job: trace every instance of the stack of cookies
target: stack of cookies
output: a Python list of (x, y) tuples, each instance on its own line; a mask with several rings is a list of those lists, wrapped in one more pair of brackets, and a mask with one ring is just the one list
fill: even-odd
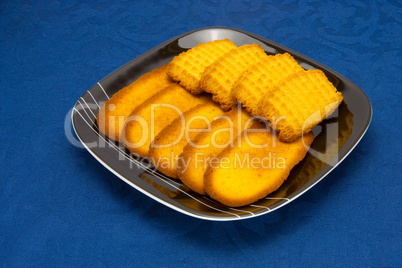
[(123, 143), (134, 155), (149, 158), (159, 171), (170, 177), (180, 179), (187, 187), (200, 194), (207, 195), (228, 206), (238, 207), (253, 203), (279, 188), (289, 175), (291, 169), (304, 158), (314, 138), (311, 129), (331, 114), (339, 105), (343, 98), (321, 70), (304, 70), (290, 54), (267, 55), (260, 45), (250, 44), (237, 47), (231, 40), (225, 39), (200, 44), (176, 56), (170, 63), (144, 75), (131, 85), (121, 90), (102, 106), (97, 118), (98, 127), (106, 136)]

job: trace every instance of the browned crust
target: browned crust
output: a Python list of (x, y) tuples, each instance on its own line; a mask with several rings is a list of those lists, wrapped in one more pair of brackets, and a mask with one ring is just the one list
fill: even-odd
[(143, 75), (131, 84), (115, 93), (100, 109), (96, 120), (100, 131), (110, 138), (119, 141), (124, 122), (134, 109), (144, 101), (175, 82), (166, 75), (167, 65), (164, 65)]
[[(183, 149), (183, 153), (179, 157), (178, 166), (177, 166), (179, 178), (185, 185), (194, 191), (201, 194), (207, 194), (203, 185), (203, 177), (205, 170), (203, 166), (197, 165), (197, 168), (189, 169), (189, 165), (193, 165), (198, 153), (214, 157), (224, 148), (209, 147), (202, 149), (196, 148), (188, 143)], [(202, 145), (207, 144), (211, 147), (210, 140), (212, 135), (222, 129), (227, 127), (228, 118), (233, 122), (233, 140), (228, 140), (228, 144), (232, 144), (237, 136), (243, 129), (250, 126), (250, 115), (243, 110), (233, 109), (211, 123), (211, 132), (199, 133), (192, 142), (196, 145)]]
[[(182, 152), (187, 143), (186, 142), (186, 137), (183, 135), (181, 139), (171, 146), (167, 148), (159, 148), (158, 145), (163, 145), (173, 141), (176, 141), (178, 132), (180, 132), (182, 127), (182, 118), (178, 117), (161, 131), (158, 134), (152, 142), (148, 154), (151, 161), (158, 170), (164, 174), (173, 178), (178, 178), (177, 163), (177, 159)], [(219, 105), (211, 101), (209, 101), (203, 104), (200, 104), (189, 110), (183, 113), (185, 124), (194, 117), (200, 115), (210, 122), (218, 116), (223, 114), (224, 112), (219, 106)], [(197, 127), (202, 128), (208, 127), (200, 123)], [(186, 131), (185, 127), (182, 131)]]
[[(287, 178), (292, 168), (304, 158), (314, 138), (312, 134), (308, 134), (303, 137), (304, 141), (304, 145), (300, 145), (299, 148), (291, 148), (288, 152), (284, 147), (282, 152), (280, 152), (287, 160), (285, 169), (273, 172), (269, 169), (259, 170), (251, 168), (249, 176), (255, 176), (252, 181), (244, 175), (244, 187), (248, 192), (246, 197), (242, 197), (236, 192), (229, 192), (225, 185), (221, 185), (218, 181), (223, 178), (217, 178), (215, 173), (218, 169), (209, 165), (204, 175), (204, 186), (206, 191), (209, 196), (225, 205), (232, 207), (238, 207), (248, 205), (261, 199), (279, 188)], [(236, 176), (236, 170), (230, 169), (224, 171), (225, 180), (230, 183), (235, 184), (240, 180)], [(223, 159), (242, 148), (236, 147), (226, 147), (218, 156), (219, 159)], [(267, 150), (261, 150), (259, 153), (257, 148), (255, 151), (250, 150), (250, 155), (260, 157), (268, 152)], [(252, 185), (246, 183), (254, 183), (258, 180), (260, 185), (257, 189)], [(260, 182), (265, 179), (266, 184)], [(284, 143), (282, 143), (289, 146), (292, 144)], [(238, 183), (242, 184), (243, 179)], [(241, 137), (244, 138), (244, 132)]]
[[(172, 122), (177, 117), (179, 112), (184, 112), (199, 104), (209, 101), (208, 97), (204, 95), (196, 96), (193, 95), (177, 84), (172, 84), (144, 102), (132, 111), (131, 115), (126, 121), (124, 128), (124, 137), (121, 137), (121, 140), (130, 151), (135, 154), (142, 157), (148, 157), (149, 150), (149, 146), (152, 141), (151, 132), (150, 128), (153, 124), (155, 132), (155, 137), (159, 132), (159, 131)], [(150, 123), (150, 110), (153, 105), (159, 105), (157, 104), (166, 105), (172, 105), (179, 111), (169, 110), (165, 110), (166, 114), (161, 115), (158, 119)], [(142, 126), (146, 127), (145, 131), (147, 136), (144, 141), (139, 144), (131, 138), (143, 137), (143, 133)], [(135, 119), (139, 117), (142, 117), (144, 125), (142, 125)]]

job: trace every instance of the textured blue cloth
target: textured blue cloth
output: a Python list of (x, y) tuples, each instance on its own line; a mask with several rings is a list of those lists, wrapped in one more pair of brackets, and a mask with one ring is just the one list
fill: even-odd
[[(0, 1), (0, 85), (1, 141), (0, 162), (1, 168), (0, 191), (0, 267), (116, 266), (125, 267), (138, 265), (175, 267), (179, 265), (195, 267), (217, 266), (252, 267), (321, 267), (326, 266), (369, 267), (402, 267), (401, 186), (402, 161), (401, 157), (402, 13), (401, 1), (276, 1), (262, 3), (258, 1), (206, 1), (190, 3), (186, 1), (55, 1)], [(209, 222), (183, 215), (154, 201), (127, 185), (102, 166), (85, 150), (74, 146), (68, 114), (77, 99), (95, 83), (125, 63), (162, 42), (187, 31), (208, 26), (225, 26), (242, 29), (270, 39), (304, 54), (344, 75), (361, 87), (370, 98), (374, 111), (373, 121), (367, 133), (352, 153), (329, 175), (309, 192), (287, 206), (263, 216), (243, 221), (227, 222)]]

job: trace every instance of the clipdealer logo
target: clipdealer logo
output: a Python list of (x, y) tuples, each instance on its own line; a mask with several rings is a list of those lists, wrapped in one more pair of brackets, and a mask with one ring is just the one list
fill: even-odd
[[(210, 120), (206, 117), (202, 115), (197, 115), (190, 118), (186, 119), (182, 111), (174, 105), (168, 104), (152, 104), (151, 106), (149, 119), (137, 115), (133, 115), (128, 118), (121, 116), (108, 116), (102, 124), (111, 128), (116, 126), (122, 129), (131, 122), (140, 125), (141, 133), (134, 142), (128, 140), (123, 130), (119, 139), (115, 138), (123, 144), (134, 147), (144, 146), (149, 140), (153, 140), (158, 133), (155, 125), (157, 121), (162, 119), (156, 116), (158, 109), (171, 109), (177, 115), (175, 120), (179, 120), (180, 124), (180, 130), (177, 136), (172, 139), (168, 144), (150, 144), (158, 148), (169, 148), (184, 140), (192, 146), (200, 148), (207, 148), (211, 146), (216, 148), (223, 149), (229, 146), (241, 146), (239, 137), (242, 131), (236, 131), (232, 120), (225, 115), (218, 117), (222, 120), (227, 120), (227, 127), (219, 129), (213, 132), (211, 122), (218, 118)], [(243, 156), (238, 155), (233, 159), (219, 159), (215, 157), (204, 156), (197, 154), (197, 165), (222, 165), (222, 168), (231, 165), (237, 168), (280, 168), (285, 165), (285, 159), (270, 151), (269, 154), (258, 159), (247, 154)], [(91, 103), (84, 105), (78, 105), (67, 113), (64, 123), (64, 129), (67, 140), (74, 146), (81, 148), (103, 148), (111, 146), (109, 141), (98, 134), (99, 139), (85, 143), (85, 147), (77, 138), (74, 133), (72, 125), (72, 116), (74, 112), (84, 115), (90, 118), (95, 118), (95, 114), (89, 111), (95, 111), (100, 108), (96, 105)], [(328, 164), (333, 165), (338, 162), (338, 142), (337, 144), (339, 126), (337, 122), (333, 123), (324, 121), (326, 129), (326, 152), (321, 152), (309, 147), (309, 153), (315, 157)], [(267, 125), (267, 129), (247, 129), (243, 132), (245, 141), (251, 147), (256, 149), (268, 147), (275, 148), (278, 141), (276, 135), (269, 144), (254, 144), (247, 137), (247, 133), (251, 131), (257, 132), (272, 131)], [(201, 144), (196, 143), (190, 137), (202, 133), (209, 134), (211, 138), (209, 143)], [(318, 110), (308, 118), (303, 125), (303, 129), (309, 128), (312, 123), (321, 118), (323, 112)], [(153, 159), (152, 162), (162, 165), (166, 165), (175, 161), (180, 161), (177, 156), (172, 155), (170, 159), (161, 159), (157, 160)], [(243, 124), (249, 127), (254, 120), (259, 120), (266, 124), (269, 124), (260, 117), (253, 117)], [(197, 121), (202, 122), (205, 127), (201, 128), (191, 128), (192, 124)], [(223, 142), (219, 141), (219, 136), (224, 134), (228, 136), (227, 142)], [(282, 116), (270, 124), (277, 124), (282, 120), (286, 120), (286, 116)], [(88, 122), (88, 126), (94, 128), (94, 131), (100, 132), (97, 124), (90, 125)], [(333, 118), (338, 116), (338, 111), (336, 110), (329, 118)], [(241, 108), (239, 105), (237, 109), (240, 119)], [(165, 118), (166, 119), (172, 121), (172, 118)], [(122, 155), (120, 160), (125, 159)], [(113, 106), (108, 108), (113, 110)], [(230, 164), (230, 160), (235, 162)]]

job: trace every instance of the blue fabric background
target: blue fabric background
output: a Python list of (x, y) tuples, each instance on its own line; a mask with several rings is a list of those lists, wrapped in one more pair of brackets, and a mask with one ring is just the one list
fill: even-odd
[[(0, 2), (0, 105), (1, 120), (0, 239), (0, 267), (112, 266), (125, 267), (138, 265), (175, 267), (179, 265), (193, 267), (217, 266), (250, 267), (324, 267), (356, 266), (363, 267), (402, 267), (401, 159), (402, 5), (400, 1), (298, 1), (294, 0), (265, 2), (249, 1), (207, 1), (190, 3), (186, 1), (68, 1), (4, 1)], [(280, 43), (319, 61), (349, 78), (362, 88), (370, 98), (374, 111), (373, 121), (366, 135), (345, 161), (313, 189), (289, 205), (269, 214), (249, 220), (232, 222), (212, 222), (200, 220), (178, 213), (150, 199), (121, 181), (97, 162), (87, 151), (76, 147), (66, 137), (71, 134), (68, 113), (78, 98), (96, 82), (135, 57), (166, 40), (188, 31), (207, 26), (226, 26), (246, 30)]]

